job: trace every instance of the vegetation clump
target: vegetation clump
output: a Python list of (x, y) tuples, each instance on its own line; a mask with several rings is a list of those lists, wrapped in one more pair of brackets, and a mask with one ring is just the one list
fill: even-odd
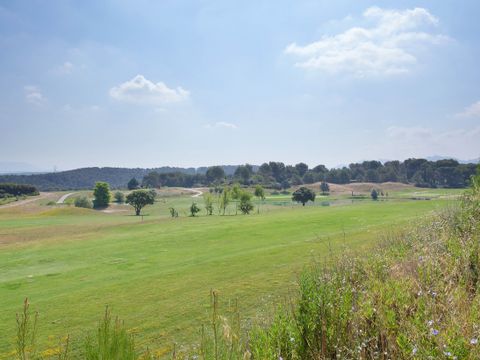
[(127, 186), (128, 190), (134, 190), (139, 188), (140, 186), (139, 182), (138, 181), (134, 176), (128, 183)]
[(119, 204), (123, 204), (125, 201), (125, 196), (122, 192), (118, 191), (117, 192), (116, 191), (114, 195), (115, 201)]
[(330, 193), (330, 188), (328, 183), (326, 181), (322, 181), (320, 185), (320, 189), (322, 193), (322, 195), (328, 195), (329, 191)]
[(0, 183), (0, 198), (3, 197), (12, 196), (16, 197), (21, 196), (31, 196), (38, 195), (39, 193), (36, 187), (32, 185), (21, 184), (11, 183)]
[(74, 206), (77, 207), (82, 208), (86, 208), (91, 209), (93, 206), (92, 202), (85, 196), (81, 196), (74, 199)]

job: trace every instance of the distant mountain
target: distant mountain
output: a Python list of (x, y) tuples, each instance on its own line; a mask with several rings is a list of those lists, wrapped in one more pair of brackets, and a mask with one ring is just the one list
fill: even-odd
[[(135, 177), (140, 183), (144, 176), (151, 172), (166, 173), (179, 173), (191, 175), (200, 174), (205, 174), (207, 167), (193, 168), (168, 167), (150, 168), (136, 168), (90, 167), (58, 172), (43, 173), (37, 174), (6, 174), (0, 175), (0, 183), (10, 182), (22, 184), (28, 184), (36, 186), (40, 191), (67, 190), (76, 190), (93, 188), (96, 181), (104, 181), (109, 183), (112, 188), (124, 188), (130, 179)], [(232, 175), (238, 166), (234, 165), (224, 165), (224, 170), (227, 175)], [(256, 170), (258, 166), (253, 167)]]
[(480, 157), (478, 157), (478, 158), (466, 161), (464, 161), (460, 160), (459, 162), (467, 164), (469, 163), (480, 164)]
[(2, 161), (4, 162), (0, 162), (0, 174), (30, 174), (35, 173), (46, 172), (45, 170), (35, 166), (28, 163), (20, 162), (6, 162)]

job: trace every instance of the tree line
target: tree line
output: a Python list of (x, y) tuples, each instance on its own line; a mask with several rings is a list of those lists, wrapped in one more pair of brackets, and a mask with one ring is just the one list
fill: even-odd
[(475, 164), (462, 164), (455, 160), (449, 160), (429, 161), (425, 159), (408, 159), (404, 161), (389, 161), (384, 163), (377, 161), (366, 161), (359, 163), (355, 163), (339, 168), (328, 168), (323, 165), (318, 165), (311, 168), (306, 164), (301, 162), (295, 165), (286, 165), (282, 162), (266, 162), (259, 166), (246, 164), (238, 166), (217, 166), (197, 168), (188, 168), (166, 167), (148, 169), (136, 168), (91, 167), (53, 173), (26, 175), (0, 175), (0, 183), (30, 184), (42, 191), (77, 190), (92, 188), (97, 181), (108, 182), (113, 189), (125, 188), (128, 181), (133, 178), (137, 179), (140, 184), (146, 187), (177, 186), (182, 187), (209, 186), (213, 184), (233, 183), (238, 182), (244, 185), (251, 185), (260, 184), (266, 187), (279, 190), (294, 186), (324, 181), (331, 183), (344, 184), (351, 182), (372, 182), (377, 183), (389, 181), (395, 181), (413, 184), (424, 187), (468, 187), (469, 177), (475, 173)]
[(31, 185), (20, 184), (10, 183), (0, 183), (0, 198), (10, 197), (23, 196), (31, 196), (38, 195), (39, 193), (36, 187)]
[(437, 187), (460, 188), (468, 186), (470, 177), (476, 173), (476, 164), (462, 164), (452, 159), (429, 161), (425, 159), (408, 159), (404, 161), (390, 161), (383, 163), (379, 161), (366, 161), (359, 163), (353, 163), (347, 166), (329, 169), (322, 164), (311, 168), (305, 163), (299, 163), (295, 165), (286, 165), (282, 162), (272, 162), (264, 163), (256, 169), (251, 165), (247, 164), (238, 166), (232, 175), (227, 175), (221, 166), (213, 166), (207, 169), (205, 174), (165, 173), (151, 172), (144, 176), (142, 183), (143, 187), (179, 186), (183, 187), (204, 186), (237, 182), (243, 185), (253, 185), (260, 184), (265, 187), (280, 190), (304, 184), (310, 184), (318, 182), (326, 182), (340, 184), (346, 184), (352, 182), (370, 182), (374, 183), (391, 182), (410, 183), (420, 187)]

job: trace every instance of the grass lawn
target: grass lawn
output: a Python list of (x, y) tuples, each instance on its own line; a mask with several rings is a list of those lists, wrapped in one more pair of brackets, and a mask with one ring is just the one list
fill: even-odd
[[(39, 341), (45, 345), (45, 339), (70, 334), (74, 339), (83, 336), (85, 330), (93, 329), (107, 304), (135, 331), (139, 332), (137, 343), (148, 343), (151, 349), (168, 349), (174, 342), (187, 344), (196, 340), (202, 322), (206, 322), (209, 309), (209, 289), (219, 289), (223, 302), (238, 298), (243, 317), (262, 316), (262, 311), (268, 310), (274, 299), (291, 291), (298, 273), (313, 257), (322, 258), (345, 247), (356, 248), (368, 247), (380, 234), (412, 221), (435, 209), (453, 204), (452, 200), (436, 196), (431, 200), (408, 200), (339, 202), (339, 206), (275, 206), (275, 197), (267, 199), (260, 213), (247, 216), (202, 216), (193, 218), (182, 215), (194, 199), (201, 205), (203, 200), (182, 196), (162, 198), (144, 212), (150, 214), (142, 219), (131, 215), (133, 211), (109, 213), (63, 206), (25, 214), (20, 209), (0, 210), (0, 355), (11, 351), (15, 333), (15, 312), (20, 310), (24, 298), (29, 297), (33, 309), (40, 312)], [(168, 217), (169, 206), (179, 207), (181, 217), (174, 219)]]

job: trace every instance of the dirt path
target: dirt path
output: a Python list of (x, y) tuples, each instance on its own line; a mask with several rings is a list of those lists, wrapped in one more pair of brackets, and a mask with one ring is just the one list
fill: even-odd
[(202, 195), (203, 193), (204, 192), (198, 189), (184, 188), (182, 189), (193, 193), (195, 193), (190, 197), (195, 198), (196, 198)]
[(0, 205), (0, 209), (2, 209), (14, 207), (23, 205), (34, 202), (41, 199), (44, 199), (50, 196), (52, 194), (50, 193), (40, 193), (40, 195), (36, 196), (23, 200), (15, 201), (4, 205)]
[(68, 193), (64, 195), (55, 203), (58, 204), (63, 204), (66, 199), (70, 196), (74, 194), (75, 193)]

